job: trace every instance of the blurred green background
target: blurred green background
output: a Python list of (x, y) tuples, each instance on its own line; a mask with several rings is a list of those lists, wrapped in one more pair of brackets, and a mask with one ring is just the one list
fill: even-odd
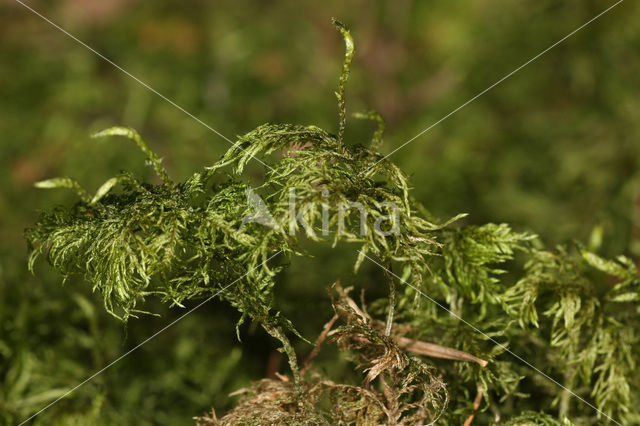
[[(375, 109), (387, 119), (384, 153), (397, 147), (615, 2), (594, 0), (340, 1), (203, 1), (29, 1), (34, 8), (230, 139), (266, 122), (312, 123), (331, 131), (337, 130), (335, 89), (343, 55), (342, 40), (331, 26), (330, 17), (339, 17), (352, 30), (357, 52), (347, 90), (348, 111)], [(132, 320), (127, 327), (105, 313), (99, 296), (79, 277), (64, 284), (44, 261), (37, 264), (35, 277), (28, 273), (23, 229), (36, 220), (37, 210), (76, 201), (72, 193), (34, 190), (34, 181), (56, 176), (73, 176), (91, 191), (123, 168), (153, 180), (136, 146), (119, 140), (93, 141), (90, 133), (117, 124), (136, 128), (163, 159), (171, 174), (179, 180), (217, 159), (230, 144), (13, 0), (0, 4), (0, 381), (0, 424), (20, 422), (185, 312), (150, 301), (147, 309), (162, 315)], [(468, 211), (470, 223), (508, 222), (517, 229), (537, 232), (549, 245), (579, 239), (587, 242), (595, 226), (604, 229), (603, 254), (640, 256), (639, 120), (640, 114), (640, 4), (628, 0), (393, 155), (392, 159), (412, 176), (415, 197), (440, 218)], [(278, 370), (286, 372), (272, 341), (256, 328), (242, 327), (242, 344), (235, 337), (236, 311), (213, 300), (37, 417), (37, 424), (187, 424), (213, 406), (220, 414), (234, 404), (228, 393)], [(349, 258), (319, 249), (315, 257), (295, 263), (280, 285), (280, 308), (313, 340), (330, 315), (326, 287), (340, 275), (349, 279)], [(367, 141), (372, 130), (371, 123), (349, 120), (346, 137), (352, 143)], [(360, 280), (376, 280), (374, 272), (366, 270)]]

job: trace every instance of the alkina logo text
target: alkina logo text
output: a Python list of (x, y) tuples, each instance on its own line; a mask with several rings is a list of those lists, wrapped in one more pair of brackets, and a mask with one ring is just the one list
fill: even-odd
[[(308, 203), (301, 206), (296, 205), (295, 188), (290, 188), (288, 203), (287, 226), (283, 226), (274, 218), (265, 202), (252, 188), (248, 187), (245, 192), (248, 204), (253, 211), (244, 216), (241, 223), (240, 229), (250, 223), (257, 223), (284, 233), (286, 228), (290, 235), (295, 235), (296, 231), (302, 227), (307, 233), (315, 233), (304, 217), (318, 204)], [(321, 235), (326, 236), (330, 235), (329, 217), (332, 210), (337, 211), (338, 215), (337, 231), (339, 235), (345, 234), (345, 221), (348, 215), (354, 209), (359, 212), (359, 235), (365, 237), (369, 231), (368, 220), (369, 213), (363, 204), (357, 202), (339, 202), (333, 206), (326, 202), (320, 202), (320, 208), (322, 219)], [(373, 224), (373, 232), (385, 237), (399, 234), (400, 212), (395, 203), (385, 201), (377, 203), (378, 209), (388, 212), (377, 217)], [(329, 194), (326, 189), (322, 191), (323, 198), (329, 200)]]

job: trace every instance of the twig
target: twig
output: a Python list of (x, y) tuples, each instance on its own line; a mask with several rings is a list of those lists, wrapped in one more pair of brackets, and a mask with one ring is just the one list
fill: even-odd
[(447, 347), (431, 343), (421, 341), (417, 341), (406, 337), (397, 337), (396, 340), (400, 347), (408, 351), (422, 355), (438, 358), (470, 362), (475, 362), (485, 368), (489, 361), (484, 360), (462, 351)]
[[(417, 341), (412, 339), (400, 336), (401, 337), (394, 337), (399, 347), (407, 351), (418, 354), (435, 358), (454, 360), (458, 361), (473, 362), (478, 364), (483, 367), (488, 366), (488, 361), (476, 357), (468, 353), (451, 348), (431, 343), (421, 341)], [(370, 341), (363, 337), (355, 337), (355, 339), (365, 343), (370, 343)]]
[(339, 318), (337, 314), (336, 313), (325, 325), (322, 331), (316, 340), (315, 345), (313, 349), (302, 368), (300, 371), (300, 377), (302, 378), (306, 372), (310, 367), (312, 362), (316, 357), (320, 351), (320, 347), (326, 338), (327, 335), (331, 329), (338, 318)]
[[(211, 415), (199, 416), (193, 417), (194, 420), (196, 420), (196, 426), (217, 425), (218, 421), (215, 410), (214, 408), (211, 408)], [(206, 422), (204, 423), (199, 423), (201, 422)]]

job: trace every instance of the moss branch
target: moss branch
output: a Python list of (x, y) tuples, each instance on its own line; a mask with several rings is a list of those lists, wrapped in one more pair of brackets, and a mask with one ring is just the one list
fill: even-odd
[(283, 346), (282, 350), (286, 354), (291, 371), (294, 383), (296, 389), (296, 393), (300, 396), (302, 392), (299, 366), (297, 362), (297, 357), (294, 349), (282, 328), (269, 322), (263, 322), (262, 325), (267, 332), (267, 333), (281, 342)]
[(385, 330), (385, 335), (390, 336), (391, 334), (395, 309), (396, 299), (396, 293), (394, 277), (393, 277), (391, 269), (391, 264), (388, 262), (385, 268), (385, 273), (387, 277), (387, 281), (389, 286), (389, 305), (386, 323)]
[(345, 89), (350, 71), (350, 67), (354, 54), (354, 41), (348, 29), (339, 21), (333, 18), (332, 22), (335, 27), (342, 35), (345, 43), (345, 56), (339, 82), (338, 92), (335, 93), (338, 100), (339, 114), (339, 130), (338, 139), (340, 147), (343, 147), (343, 138), (346, 125)]

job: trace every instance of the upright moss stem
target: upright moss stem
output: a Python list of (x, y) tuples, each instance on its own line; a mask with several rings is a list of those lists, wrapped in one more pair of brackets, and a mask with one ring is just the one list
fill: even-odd
[(283, 350), (287, 357), (289, 365), (291, 370), (294, 383), (297, 393), (299, 397), (302, 393), (301, 381), (299, 368), (295, 351), (289, 340), (286, 336), (281, 327), (266, 322), (262, 324), (267, 333), (281, 342), (283, 346)]
[(389, 287), (389, 306), (386, 323), (385, 330), (385, 336), (390, 336), (392, 328), (395, 309), (396, 297), (395, 285), (394, 278), (392, 275), (390, 262), (388, 262), (385, 267), (385, 274), (386, 274)]
[(331, 20), (336, 29), (340, 32), (344, 39), (346, 51), (341, 74), (340, 77), (338, 91), (335, 93), (338, 100), (339, 116), (339, 130), (338, 139), (339, 147), (343, 148), (343, 138), (346, 125), (345, 89), (346, 83), (348, 79), (350, 71), (350, 65), (354, 55), (354, 41), (348, 29), (339, 21), (335, 19)]

